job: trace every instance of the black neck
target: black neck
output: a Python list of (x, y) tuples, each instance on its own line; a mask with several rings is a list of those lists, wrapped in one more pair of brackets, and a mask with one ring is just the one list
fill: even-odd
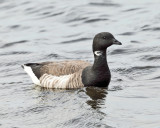
[(106, 50), (102, 50), (104, 51), (100, 51), (102, 55), (99, 55), (99, 56), (95, 54), (95, 50), (94, 53), (94, 63), (92, 67), (92, 70), (95, 71), (104, 72), (109, 70), (109, 68), (107, 62), (106, 54)]

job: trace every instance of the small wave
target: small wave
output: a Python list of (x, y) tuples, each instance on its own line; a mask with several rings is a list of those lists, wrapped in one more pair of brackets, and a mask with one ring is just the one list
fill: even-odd
[(57, 54), (52, 54), (54, 53), (47, 55), (47, 58), (58, 58), (61, 57)]
[(25, 113), (38, 113), (36, 114), (41, 113), (42, 113), (47, 110), (54, 107), (55, 106), (34, 106), (36, 107), (27, 108), (29, 109), (22, 112)]
[(45, 12), (41, 14), (41, 15), (45, 16), (42, 18), (52, 17), (57, 16), (65, 13), (63, 12), (52, 13), (50, 12)]
[[(20, 81), (19, 82), (15, 82), (3, 83), (0, 84), (4, 85), (9, 85), (7, 84), (11, 85), (15, 84), (19, 84), (24, 83)], [(26, 74), (25, 72), (24, 74)]]
[(2, 46), (0, 47), (3, 48), (4, 48), (12, 46), (18, 44), (20, 44), (28, 42), (28, 40), (20, 40), (22, 41), (18, 41), (5, 44)]
[(38, 11), (34, 11), (34, 8), (30, 7), (28, 9), (27, 7), (24, 11), (29, 14), (30, 14)]
[(90, 19), (83, 22), (87, 23), (91, 23), (94, 22), (103, 21), (110, 20), (105, 18), (103, 19), (99, 19), (101, 18), (97, 19), (99, 18), (95, 19)]
[(140, 74), (144, 73), (148, 73), (159, 68), (160, 68), (160, 66), (133, 66), (135, 67), (125, 68), (119, 68), (114, 71), (121, 73), (119, 74), (125, 74), (129, 75), (131, 73), (132, 74), (136, 74), (136, 73), (140, 75)]
[(160, 55), (144, 55), (146, 56), (142, 56), (141, 59), (141, 60), (150, 61), (160, 61)]
[(141, 99), (148, 98), (150, 97), (143, 96), (132, 95), (130, 96), (120, 96), (118, 97), (127, 98), (134, 98), (136, 99), (143, 98)]
[(10, 26), (11, 29), (15, 29), (20, 27), (20, 25), (14, 25)]
[(109, 53), (110, 55), (121, 54), (129, 55), (132, 54), (137, 54), (137, 52), (140, 53), (146, 53), (144, 52), (148, 53), (148, 51), (155, 51), (159, 52), (160, 50), (160, 49), (157, 45), (157, 47), (144, 47), (140, 48), (132, 47), (133, 48), (129, 47), (131, 48), (116, 49), (112, 51)]
[(126, 49), (116, 49), (112, 51), (108, 54), (112, 55), (119, 54), (128, 53), (130, 51)]
[(23, 30), (31, 28), (28, 26), (23, 26), (15, 24), (16, 25), (12, 25), (7, 28), (15, 30), (16, 29), (19, 30)]
[(44, 29), (39, 31), (41, 33), (46, 32), (48, 31)]
[(120, 35), (128, 36), (136, 34), (133, 32), (127, 32), (119, 34)]
[(160, 27), (145, 27), (141, 29), (143, 30), (141, 31), (160, 31)]
[(141, 42), (134, 40), (129, 41), (132, 43), (141, 43)]
[(127, 12), (139, 10), (142, 8), (132, 8), (130, 9), (125, 10), (122, 12)]
[(150, 25), (144, 25), (140, 28), (144, 29), (142, 28), (150, 27)]
[(14, 55), (15, 53), (15, 55), (20, 54), (30, 54), (32, 52), (20, 51), (13, 51), (15, 52), (11, 52), (1, 53), (0, 56), (10, 55)]
[(61, 44), (72, 43), (74, 43), (82, 41), (91, 40), (91, 38), (79, 38), (81, 39), (77, 39), (68, 41), (61, 42)]
[(122, 5), (118, 4), (117, 4), (109, 2), (108, 3), (106, 2), (104, 3), (92, 2), (91, 1), (90, 5), (97, 6), (107, 6), (116, 7), (120, 7)]
[(138, 70), (144, 70), (155, 69), (160, 68), (160, 66), (135, 66), (137, 67), (133, 67), (128, 70), (132, 70), (130, 71)]
[(77, 17), (71, 18), (71, 17), (68, 19), (66, 19), (66, 23), (69, 23), (79, 21), (86, 20), (88, 18), (84, 17)]
[(158, 79), (160, 79), (160, 76), (159, 76), (152, 78), (153, 80)]

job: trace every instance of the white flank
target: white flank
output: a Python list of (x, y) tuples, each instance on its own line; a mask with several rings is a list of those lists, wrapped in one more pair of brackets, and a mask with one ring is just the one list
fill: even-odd
[(42, 87), (53, 88), (67, 88), (68, 82), (70, 78), (72, 75), (73, 74), (68, 75), (58, 76), (60, 77), (51, 75), (45, 74), (40, 78), (41, 84)]
[(101, 56), (102, 54), (102, 52), (100, 51), (96, 51), (93, 53), (97, 56)]
[(31, 67), (24, 65), (23, 64), (24, 68), (24, 71), (28, 72), (27, 73), (31, 78), (34, 84), (39, 85), (40, 85), (40, 81), (39, 80), (35, 75), (32, 70)]

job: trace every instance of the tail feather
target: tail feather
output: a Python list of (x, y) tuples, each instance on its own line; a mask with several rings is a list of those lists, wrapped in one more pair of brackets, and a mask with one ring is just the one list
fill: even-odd
[(27, 66), (31, 66), (29, 67), (35, 66), (39, 66), (41, 64), (37, 63), (28, 63), (23, 65)]
[(27, 73), (31, 78), (34, 84), (39, 85), (40, 85), (40, 82), (37, 76), (34, 72), (32, 68), (32, 66), (35, 64), (30, 64), (32, 63), (28, 64), (21, 65), (21, 66), (24, 70), (24, 71), (28, 72)]
[(40, 69), (42, 66), (42, 64), (36, 63), (29, 63), (25, 64), (21, 67), (23, 68), (25, 66), (29, 67), (33, 70), (32, 71), (38, 79), (40, 78), (42, 74), (40, 73)]

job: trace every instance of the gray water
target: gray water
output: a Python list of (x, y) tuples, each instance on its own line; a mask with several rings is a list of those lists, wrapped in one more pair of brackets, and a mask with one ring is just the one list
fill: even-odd
[[(0, 127), (3, 128), (98, 128), (160, 128), (160, 0), (113, 0), (58, 0), (0, 0)], [(120, 46), (112, 46), (107, 50), (109, 66), (112, 74), (112, 79), (108, 91), (104, 88), (84, 88), (72, 90), (47, 90), (34, 85), (29, 77), (23, 70), (20, 65), (25, 63), (34, 62), (53, 61), (79, 59), (93, 62), (93, 58), (91, 46), (94, 35), (106, 31), (110, 32), (124, 45)]]

